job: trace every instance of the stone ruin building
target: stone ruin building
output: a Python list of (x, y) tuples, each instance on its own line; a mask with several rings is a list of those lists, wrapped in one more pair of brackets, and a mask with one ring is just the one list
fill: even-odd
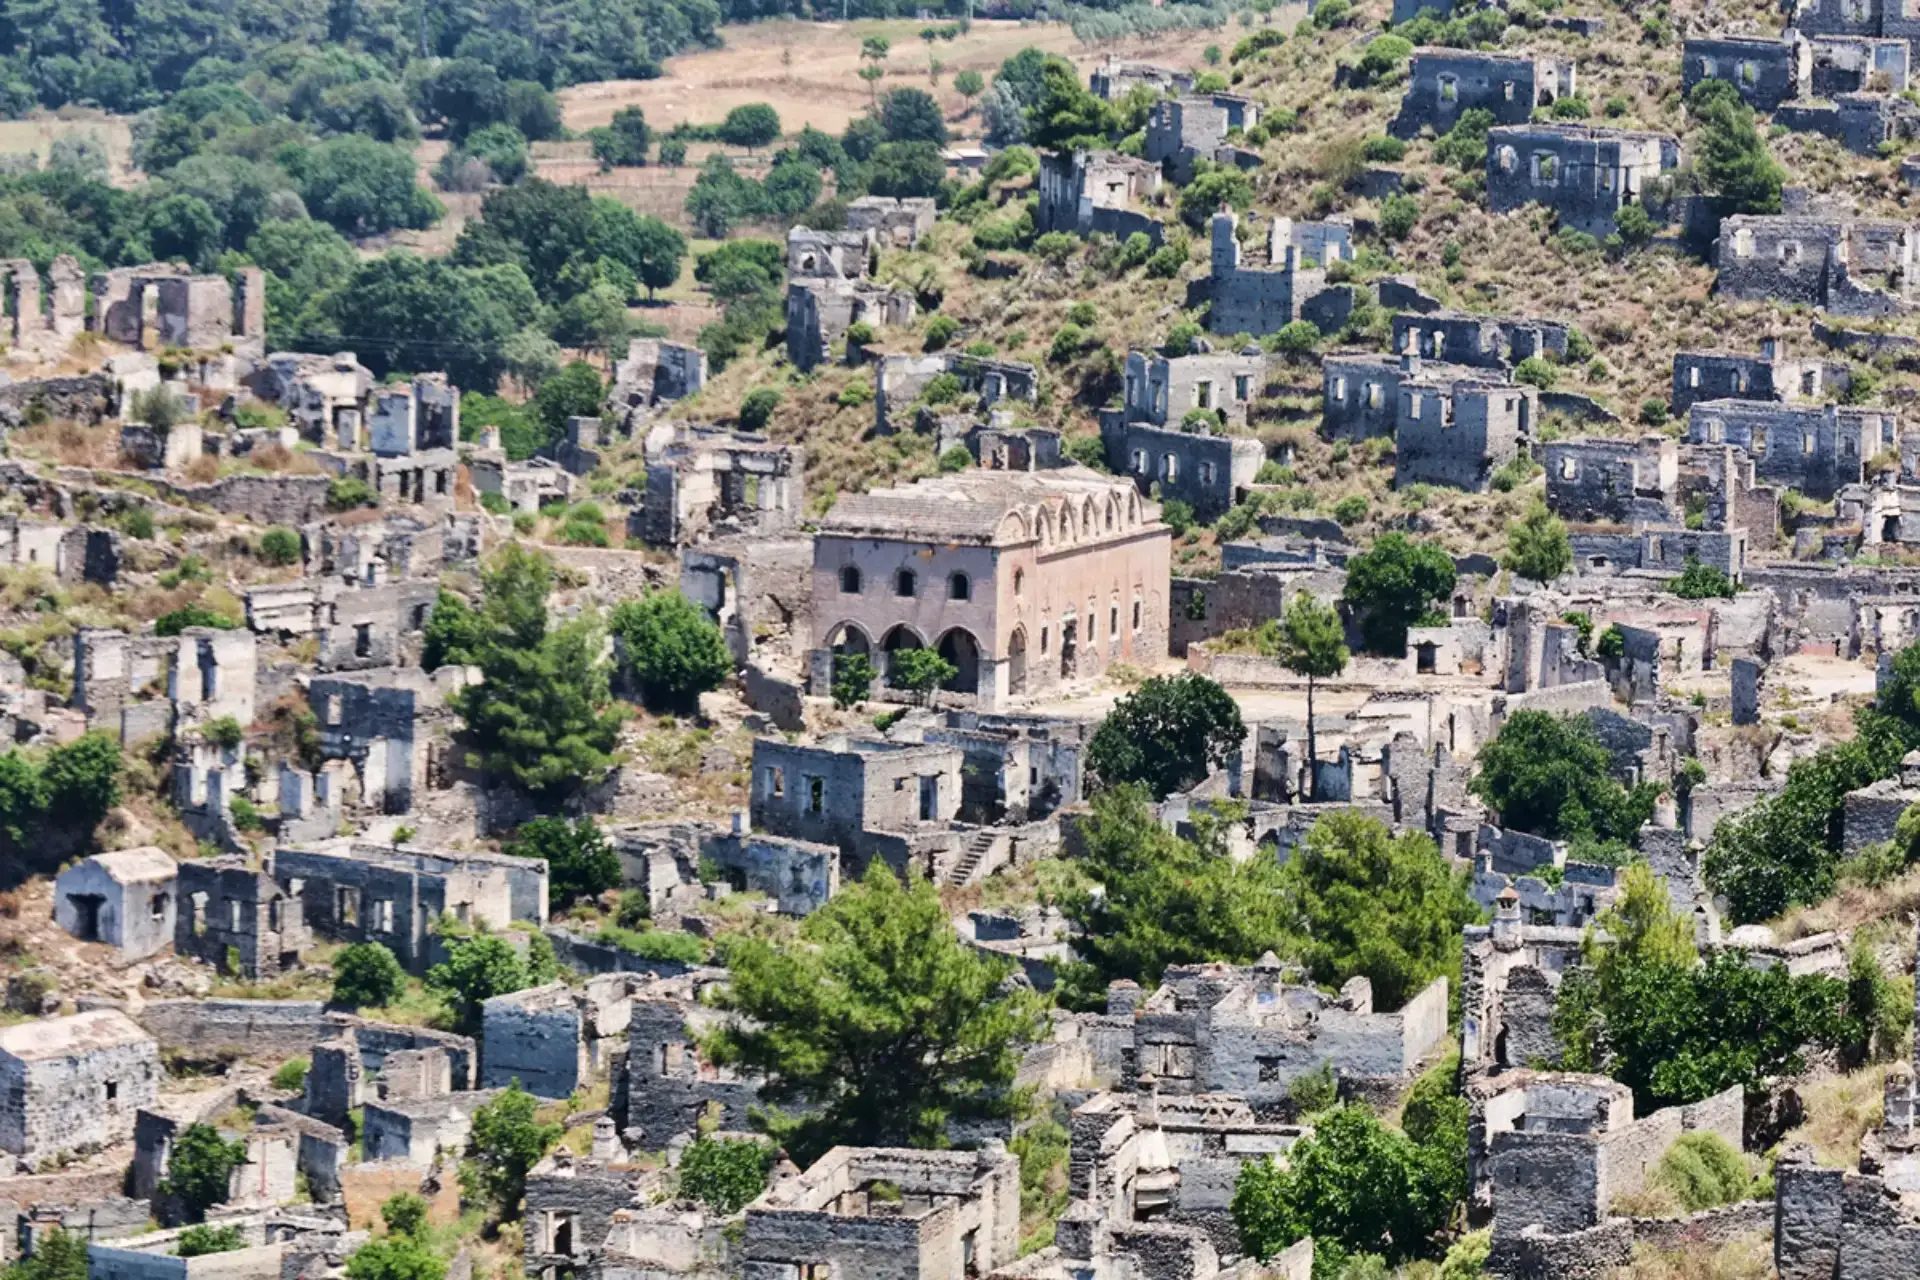
[(870, 654), (885, 681), (887, 656), (901, 648), (934, 647), (958, 668), (948, 690), (973, 696), (984, 706), (1096, 675), (1110, 664), (1163, 651), (1167, 622), (1164, 588), (1170, 536), (1152, 505), (1129, 483), (1071, 467), (1047, 472), (1010, 473), (976, 470), (920, 480), (911, 486), (844, 496), (821, 521), (814, 541), (811, 676), (816, 692), (828, 687), (834, 652)]
[(763, 436), (681, 424), (662, 424), (649, 431), (646, 440), (646, 488), (642, 513), (642, 536), (652, 545), (672, 547), (730, 535), (773, 535), (795, 528), (804, 504), (805, 452), (797, 446), (772, 444)]
[(878, 252), (877, 229), (820, 232), (794, 226), (787, 234), (787, 358), (804, 371), (828, 360), (851, 326), (863, 323), (877, 330), (911, 324), (917, 304), (909, 290), (886, 286), (871, 279)]
[[(1122, 405), (1118, 411), (1102, 411), (1101, 429), (1109, 465), (1117, 473), (1130, 475), (1145, 495), (1157, 487), (1160, 499), (1187, 502), (1202, 523), (1216, 519), (1235, 503), (1253, 483), (1266, 457), (1264, 446), (1255, 438), (1228, 436), (1226, 430), (1246, 428), (1252, 403), (1265, 391), (1268, 360), (1256, 344), (1236, 353), (1202, 352), (1175, 357), (1132, 351), (1127, 358)], [(1212, 416), (1205, 426), (1191, 420), (1200, 415)]]
[(708, 359), (700, 348), (653, 338), (630, 339), (625, 358), (616, 363), (607, 404), (628, 434), (634, 434), (654, 409), (700, 392), (708, 379)]
[(66, 932), (83, 941), (100, 942), (112, 947), (126, 960), (142, 959), (173, 942), (177, 904), (176, 865), (173, 858), (155, 846), (94, 854), (77, 861), (60, 873), (54, 885), (54, 919)]
[(1531, 444), (1540, 416), (1538, 391), (1529, 384), (1474, 377), (1452, 379), (1424, 376), (1401, 379), (1395, 426), (1395, 484), (1398, 489), (1419, 482), (1480, 492), (1489, 489), (1493, 473)]
[(1890, 410), (1829, 404), (1820, 406), (1739, 400), (1716, 400), (1696, 403), (1688, 409), (1687, 442), (1694, 445), (1730, 445), (1741, 449), (1752, 461), (1756, 477), (1821, 499), (1832, 498), (1843, 486), (1861, 483), (1867, 462), (1883, 451), (1895, 448), (1899, 434), (1898, 419)]
[(1675, 352), (1670, 408), (1675, 415), (1687, 412), (1696, 402), (1721, 399), (1819, 402), (1829, 393), (1844, 392), (1850, 384), (1849, 366), (1843, 361), (1787, 357), (1778, 337), (1767, 337), (1756, 354), (1721, 351), (1687, 351)]
[(1159, 166), (1113, 151), (1042, 152), (1034, 223), (1038, 232), (1064, 231), (1085, 237), (1106, 234), (1123, 243), (1133, 234), (1144, 234), (1156, 249), (1165, 241), (1165, 223), (1140, 209), (1162, 190), (1162, 175)]
[(1907, 223), (1855, 218), (1781, 215), (1736, 215), (1723, 220), (1715, 249), (1716, 294), (1734, 299), (1799, 304), (1842, 315), (1867, 317), (1900, 314), (1914, 303), (1915, 241)]
[(928, 415), (925, 409), (910, 418), (906, 411), (915, 405), (935, 379), (948, 374), (959, 380), (962, 396), (958, 413), (970, 427), (979, 425), (982, 414), (990, 423), (996, 410), (1015, 411), (1018, 405), (1034, 403), (1038, 388), (1038, 370), (1031, 364), (945, 351), (921, 354), (894, 353), (881, 356), (874, 364), (875, 430), (879, 435), (910, 427), (921, 431)]
[(1123, 1052), (1123, 1086), (1166, 1095), (1233, 1093), (1261, 1113), (1282, 1106), (1295, 1079), (1329, 1069), (1351, 1090), (1394, 1093), (1446, 1034), (1448, 985), (1440, 978), (1393, 1013), (1374, 1011), (1370, 983), (1356, 977), (1336, 997), (1289, 980), (1271, 953), (1249, 968), (1221, 964), (1171, 966), (1158, 990), (1144, 996), (1134, 984), (1118, 983), (1109, 990), (1108, 1015), (1132, 1018), (1133, 1044)]
[(1326, 269), (1334, 260), (1353, 257), (1350, 225), (1340, 220), (1296, 223), (1278, 216), (1267, 221), (1263, 253), (1243, 254), (1236, 213), (1215, 213), (1210, 223), (1210, 278), (1205, 287), (1210, 306), (1207, 322), (1212, 333), (1263, 335), (1276, 332), (1295, 320), (1310, 320), (1324, 333), (1342, 328), (1352, 307), (1352, 288), (1327, 283)]
[(1258, 122), (1260, 107), (1253, 99), (1223, 91), (1164, 99), (1154, 104), (1146, 123), (1143, 157), (1148, 163), (1160, 166), (1180, 185), (1192, 181), (1198, 161), (1205, 160), (1245, 168), (1259, 165), (1259, 152), (1231, 145), (1232, 135), (1252, 129)]
[(1614, 233), (1619, 209), (1638, 200), (1648, 182), (1679, 164), (1678, 142), (1670, 135), (1566, 124), (1528, 124), (1494, 127), (1488, 131), (1487, 187), (1488, 207), (1494, 213), (1510, 212), (1535, 202), (1555, 211), (1561, 224), (1600, 238)]
[(1451, 130), (1463, 111), (1481, 109), (1491, 112), (1498, 125), (1522, 125), (1530, 122), (1534, 108), (1577, 94), (1574, 63), (1527, 53), (1482, 53), (1440, 48), (1420, 48), (1411, 56), (1407, 88), (1398, 113), (1388, 128), (1393, 137), (1411, 140), (1427, 128), (1442, 136)]
[(33, 1162), (91, 1145), (107, 1146), (131, 1138), (137, 1109), (155, 1102), (162, 1071), (156, 1040), (117, 1009), (105, 1008), (0, 1028), (0, 1150)]
[(1729, 36), (1692, 37), (1686, 40), (1682, 60), (1683, 89), (1690, 94), (1697, 84), (1707, 80), (1720, 80), (1733, 86), (1743, 102), (1758, 111), (1772, 112), (1784, 102), (1812, 94), (1813, 62), (1811, 46), (1795, 32), (1785, 37)]
[(1089, 88), (1095, 96), (1108, 101), (1118, 101), (1125, 98), (1136, 85), (1149, 87), (1157, 94), (1184, 94), (1192, 88), (1193, 76), (1191, 72), (1139, 61), (1126, 60), (1109, 53), (1090, 73)]
[(501, 854), (382, 846), (344, 838), (308, 847), (281, 847), (274, 854), (271, 876), (300, 907), (309, 926), (320, 936), (343, 942), (380, 941), (406, 968), (419, 973), (443, 958), (442, 945), (431, 927), (444, 914), (466, 925), (504, 931), (520, 921), (540, 927), (547, 919), (547, 868), (544, 861)]
[(177, 912), (173, 946), (177, 955), (192, 956), (219, 969), (254, 978), (270, 977), (299, 968), (299, 952), (311, 945), (312, 935), (305, 920), (301, 897), (278, 884), (268, 872), (254, 870), (237, 854), (210, 861), (186, 861), (177, 865)]
[(913, 249), (932, 227), (937, 215), (936, 202), (930, 197), (899, 198), (869, 195), (857, 198), (847, 203), (846, 226), (849, 231), (870, 233), (882, 245), (903, 249)]

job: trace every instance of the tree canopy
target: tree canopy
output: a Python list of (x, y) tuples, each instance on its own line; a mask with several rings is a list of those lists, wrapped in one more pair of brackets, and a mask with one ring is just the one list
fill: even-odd
[(446, 959), (427, 970), (426, 986), (448, 1000), (455, 1029), (468, 1036), (480, 1034), (483, 1002), (491, 998), (551, 982), (559, 973), (551, 943), (540, 933), (527, 935), (525, 955), (504, 937), (485, 933), (464, 937), (450, 936), (445, 939)]
[(1523, 578), (1545, 584), (1568, 572), (1572, 566), (1571, 544), (1565, 524), (1550, 513), (1543, 502), (1531, 504), (1523, 516), (1508, 526), (1508, 548), (1503, 559), (1504, 567)]
[(1371, 651), (1392, 657), (1404, 654), (1408, 628), (1417, 624), (1440, 625), (1446, 615), (1435, 611), (1435, 602), (1447, 600), (1453, 590), (1457, 575), (1451, 558), (1438, 543), (1413, 540), (1396, 531), (1379, 536), (1368, 550), (1349, 560), (1343, 599), (1355, 612), (1363, 639)]
[(1193, 837), (1185, 840), (1161, 826), (1150, 807), (1148, 793), (1138, 785), (1117, 785), (1094, 794), (1091, 814), (1081, 826), (1085, 882), (1061, 894), (1060, 909), (1081, 931), (1074, 941), (1074, 960), (1060, 968), (1061, 995), (1078, 1008), (1104, 1009), (1108, 984), (1123, 979), (1153, 987), (1169, 965), (1219, 961), (1247, 965), (1271, 949), (1283, 948), (1288, 913), (1281, 896), (1281, 871), (1275, 858), (1257, 856), (1242, 862), (1228, 855), (1225, 838), (1234, 810), (1196, 809), (1192, 815)]
[(448, 699), (465, 720), (467, 736), (478, 750), (483, 766), (539, 797), (554, 798), (600, 780), (611, 766), (622, 714), (610, 698), (608, 665), (601, 658), (601, 630), (596, 616), (586, 612), (556, 627), (550, 626), (546, 603), (553, 576), (552, 564), (544, 555), (510, 542), (484, 576), (485, 600), (480, 616), (481, 635), (475, 659), (484, 679)]
[(558, 915), (580, 899), (593, 898), (622, 885), (621, 862), (590, 815), (571, 820), (555, 817), (540, 817), (521, 824), (505, 851), (513, 856), (545, 859), (548, 865), (548, 904), (550, 913)]
[(1585, 718), (1524, 709), (1509, 715), (1494, 739), (1483, 745), (1478, 757), (1479, 772), (1470, 785), (1472, 791), (1496, 810), (1502, 825), (1546, 838), (1621, 845), (1631, 840), (1651, 815), (1660, 787), (1648, 781), (1629, 789), (1614, 777), (1613, 757)]
[(1289, 941), (1281, 950), (1300, 959), (1315, 982), (1334, 988), (1359, 975), (1370, 981), (1376, 1008), (1395, 1010), (1440, 976), (1459, 983), (1461, 928), (1483, 918), (1470, 893), (1470, 872), (1451, 868), (1430, 837), (1418, 832), (1393, 833), (1384, 823), (1348, 809), (1321, 815), (1281, 868), (1278, 883)]
[(1087, 763), (1102, 785), (1136, 782), (1145, 786), (1157, 800), (1197, 784), (1241, 747), (1247, 733), (1236, 701), (1221, 685), (1199, 674), (1189, 673), (1173, 677), (1152, 677), (1118, 701), (1094, 733), (1088, 748)]
[(864, 875), (806, 918), (792, 944), (742, 936), (728, 948), (732, 980), (718, 995), (719, 1007), (737, 1014), (702, 1042), (712, 1061), (765, 1074), (760, 1097), (774, 1109), (766, 1118), (769, 1130), (804, 1164), (838, 1143), (859, 1146), (942, 1145), (948, 1120), (1011, 1114), (1017, 1102), (1012, 1087), (1020, 1050), (1044, 1033), (1043, 1003), (1030, 991), (1005, 985), (1010, 966), (973, 950), (950, 929), (936, 889), (921, 878), (905, 885), (876, 857)]
[(733, 675), (734, 663), (719, 628), (701, 607), (686, 599), (678, 590), (657, 590), (636, 601), (626, 601), (614, 607), (611, 628), (622, 648), (624, 661), (650, 707), (688, 711), (697, 709), (699, 695), (717, 688)]

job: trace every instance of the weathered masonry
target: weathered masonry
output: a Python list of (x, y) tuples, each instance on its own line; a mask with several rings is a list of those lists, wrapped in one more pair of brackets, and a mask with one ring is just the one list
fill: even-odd
[(1897, 416), (1891, 410), (1832, 405), (1808, 406), (1737, 400), (1719, 400), (1697, 403), (1688, 411), (1688, 443), (1696, 445), (1731, 445), (1742, 449), (1751, 457), (1757, 478), (1791, 487), (1820, 500), (1833, 497), (1842, 486), (1861, 482), (1866, 462), (1881, 451), (1896, 447), (1899, 429)]
[(1737, 215), (1723, 220), (1715, 251), (1716, 293), (1734, 299), (1806, 305), (1852, 316), (1893, 315), (1905, 310), (1914, 302), (1915, 239), (1909, 223), (1881, 220), (1773, 215)]
[(1639, 199), (1646, 182), (1678, 164), (1678, 142), (1669, 135), (1568, 125), (1497, 126), (1488, 132), (1487, 193), (1491, 212), (1512, 212), (1534, 202), (1556, 211), (1562, 224), (1601, 238), (1615, 232), (1618, 211)]
[(1416, 49), (1410, 64), (1408, 87), (1399, 112), (1389, 128), (1393, 136), (1412, 140), (1426, 128), (1441, 136), (1451, 130), (1462, 112), (1475, 108), (1491, 112), (1497, 125), (1527, 124), (1535, 108), (1576, 93), (1574, 63), (1529, 54), (1480, 53), (1440, 48)]
[(1701, 81), (1720, 80), (1733, 86), (1743, 101), (1758, 111), (1771, 112), (1784, 101), (1805, 97), (1812, 91), (1813, 58), (1811, 45), (1791, 32), (1786, 38), (1720, 36), (1688, 38), (1683, 55), (1683, 88), (1689, 93)]
[(0, 1029), (0, 1149), (32, 1162), (90, 1145), (108, 1146), (131, 1138), (138, 1109), (156, 1104), (162, 1070), (156, 1041), (117, 1009), (98, 1009), (65, 1017), (41, 1020)]

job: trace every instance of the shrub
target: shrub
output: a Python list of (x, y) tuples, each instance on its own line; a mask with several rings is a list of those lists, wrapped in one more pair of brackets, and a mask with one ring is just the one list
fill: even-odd
[(848, 383), (836, 397), (836, 403), (842, 407), (856, 408), (872, 402), (875, 393), (872, 384), (864, 379), (857, 379)]
[(940, 471), (949, 473), (965, 471), (972, 467), (974, 460), (971, 453), (964, 444), (956, 444), (948, 449), (939, 456), (937, 464)]
[(378, 496), (365, 481), (357, 477), (343, 476), (335, 479), (330, 483), (326, 503), (329, 509), (336, 511), (344, 511), (362, 507), (377, 506)]
[(1355, 494), (1341, 499), (1332, 507), (1332, 513), (1335, 520), (1343, 526), (1355, 524), (1365, 519), (1368, 513), (1368, 503), (1366, 497)]
[(1642, 424), (1653, 427), (1665, 426), (1669, 419), (1669, 408), (1667, 402), (1654, 398), (1648, 398), (1641, 403), (1639, 417)]
[(936, 315), (928, 322), (924, 337), (924, 350), (935, 351), (945, 348), (960, 329), (959, 323), (950, 316)]
[(1514, 381), (1532, 385), (1542, 390), (1551, 390), (1558, 380), (1558, 370), (1552, 363), (1540, 356), (1530, 356), (1520, 362), (1515, 368), (1512, 375)]
[(1068, 362), (1078, 355), (1086, 344), (1087, 336), (1081, 328), (1073, 324), (1069, 323), (1062, 326), (1056, 333), (1049, 348), (1048, 357), (1049, 362), (1058, 364)]
[(1665, 1152), (1653, 1171), (1653, 1183), (1673, 1192), (1683, 1209), (1690, 1213), (1738, 1202), (1745, 1198), (1752, 1184), (1743, 1156), (1715, 1132), (1702, 1130), (1682, 1134)]
[(1366, 139), (1363, 145), (1363, 156), (1370, 163), (1394, 163), (1404, 158), (1408, 146), (1403, 140), (1388, 136), (1374, 136)]
[(155, 525), (151, 511), (144, 507), (137, 507), (128, 511), (122, 521), (122, 527), (127, 536), (139, 539), (151, 539), (154, 535)]
[(1188, 256), (1186, 246), (1168, 243), (1155, 252), (1146, 262), (1146, 273), (1150, 278), (1163, 279), (1170, 279), (1176, 277), (1187, 262)]
[(191, 603), (161, 616), (155, 623), (155, 635), (163, 637), (179, 636), (187, 628), (204, 627), (222, 630), (234, 629), (240, 624), (222, 615), (218, 614), (198, 603)]
[(742, 428), (751, 431), (760, 431), (765, 429), (774, 410), (782, 400), (780, 391), (768, 386), (751, 389), (743, 399), (739, 413), (739, 421)]
[(259, 557), (268, 564), (279, 566), (291, 565), (300, 558), (301, 542), (299, 535), (289, 529), (275, 526), (261, 536), (258, 547)]
[(680, 1195), (702, 1202), (722, 1215), (731, 1215), (759, 1196), (766, 1188), (769, 1171), (776, 1153), (772, 1145), (753, 1139), (716, 1139), (703, 1137), (689, 1146), (683, 1154), (678, 1169)]
[(850, 347), (867, 345), (873, 342), (876, 336), (874, 328), (866, 321), (857, 321), (848, 327), (845, 336), (845, 340)]
[(1411, 197), (1400, 193), (1390, 195), (1382, 202), (1378, 223), (1382, 236), (1391, 241), (1403, 240), (1410, 234), (1420, 215), (1419, 203)]
[(929, 405), (940, 405), (953, 402), (961, 398), (964, 388), (958, 375), (948, 372), (937, 375), (930, 380), (922, 392), (921, 399)]
[(1163, 344), (1163, 349), (1168, 356), (1178, 356), (1193, 353), (1205, 330), (1198, 323), (1188, 320), (1182, 320), (1171, 327)]
[(1062, 264), (1080, 248), (1081, 242), (1077, 236), (1067, 232), (1055, 231), (1041, 235), (1034, 242), (1032, 250), (1035, 255), (1056, 265)]
[(630, 671), (651, 705), (695, 709), (700, 694), (717, 688), (732, 675), (734, 664), (720, 630), (703, 608), (687, 600), (678, 590), (651, 592), (638, 601), (625, 601), (614, 608), (610, 629), (619, 640)]
[(1096, 310), (1092, 303), (1083, 300), (1075, 303), (1069, 308), (1066, 319), (1070, 323), (1086, 328), (1093, 326), (1096, 322), (1097, 316)]
[(349, 944), (336, 958), (334, 964), (334, 984), (330, 1003), (346, 1008), (383, 1007), (393, 1004), (405, 990), (407, 976), (392, 952), (382, 944), (375, 942)]
[(1193, 510), (1189, 504), (1179, 500), (1166, 500), (1161, 503), (1161, 520), (1166, 524), (1176, 537), (1183, 537), (1193, 526), (1195, 522)]
[(1322, 0), (1315, 8), (1310, 20), (1312, 26), (1323, 30), (1343, 25), (1352, 19), (1352, 7), (1348, 0)]
[(207, 1209), (227, 1199), (231, 1171), (246, 1163), (247, 1153), (244, 1143), (223, 1139), (212, 1125), (197, 1122), (183, 1130), (176, 1140), (169, 1159), (166, 1178), (161, 1186), (162, 1193), (177, 1198), (190, 1220), (197, 1222), (204, 1218)]
[(1363, 83), (1372, 83), (1392, 78), (1402, 70), (1413, 48), (1412, 43), (1403, 37), (1389, 34), (1375, 37), (1368, 45), (1356, 67), (1356, 78)]
[(1281, 327), (1271, 338), (1270, 347), (1276, 352), (1292, 356), (1305, 355), (1313, 352), (1323, 337), (1315, 324), (1306, 320), (1295, 320)]
[(183, 1229), (176, 1241), (175, 1256), (184, 1259), (238, 1250), (247, 1247), (241, 1228), (235, 1225), (211, 1227), (201, 1223)]
[(288, 1060), (277, 1069), (271, 1078), (271, 1084), (275, 1089), (285, 1092), (299, 1092), (303, 1090), (306, 1077), (310, 1068), (310, 1061), (305, 1055)]
[(1586, 100), (1578, 96), (1561, 97), (1553, 103), (1550, 112), (1552, 118), (1558, 120), (1568, 120), (1587, 119), (1591, 114), (1591, 110)]
[(1687, 557), (1682, 573), (1669, 586), (1672, 593), (1684, 599), (1734, 598), (1739, 588), (1726, 573), (1717, 567), (1704, 564), (1694, 557)]

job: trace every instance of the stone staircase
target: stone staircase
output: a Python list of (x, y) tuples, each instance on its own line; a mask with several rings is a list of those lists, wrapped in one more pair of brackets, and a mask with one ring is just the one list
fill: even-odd
[(961, 855), (946, 875), (946, 884), (951, 887), (963, 886), (972, 882), (982, 863), (992, 851), (996, 834), (986, 828), (973, 833), (963, 848)]

